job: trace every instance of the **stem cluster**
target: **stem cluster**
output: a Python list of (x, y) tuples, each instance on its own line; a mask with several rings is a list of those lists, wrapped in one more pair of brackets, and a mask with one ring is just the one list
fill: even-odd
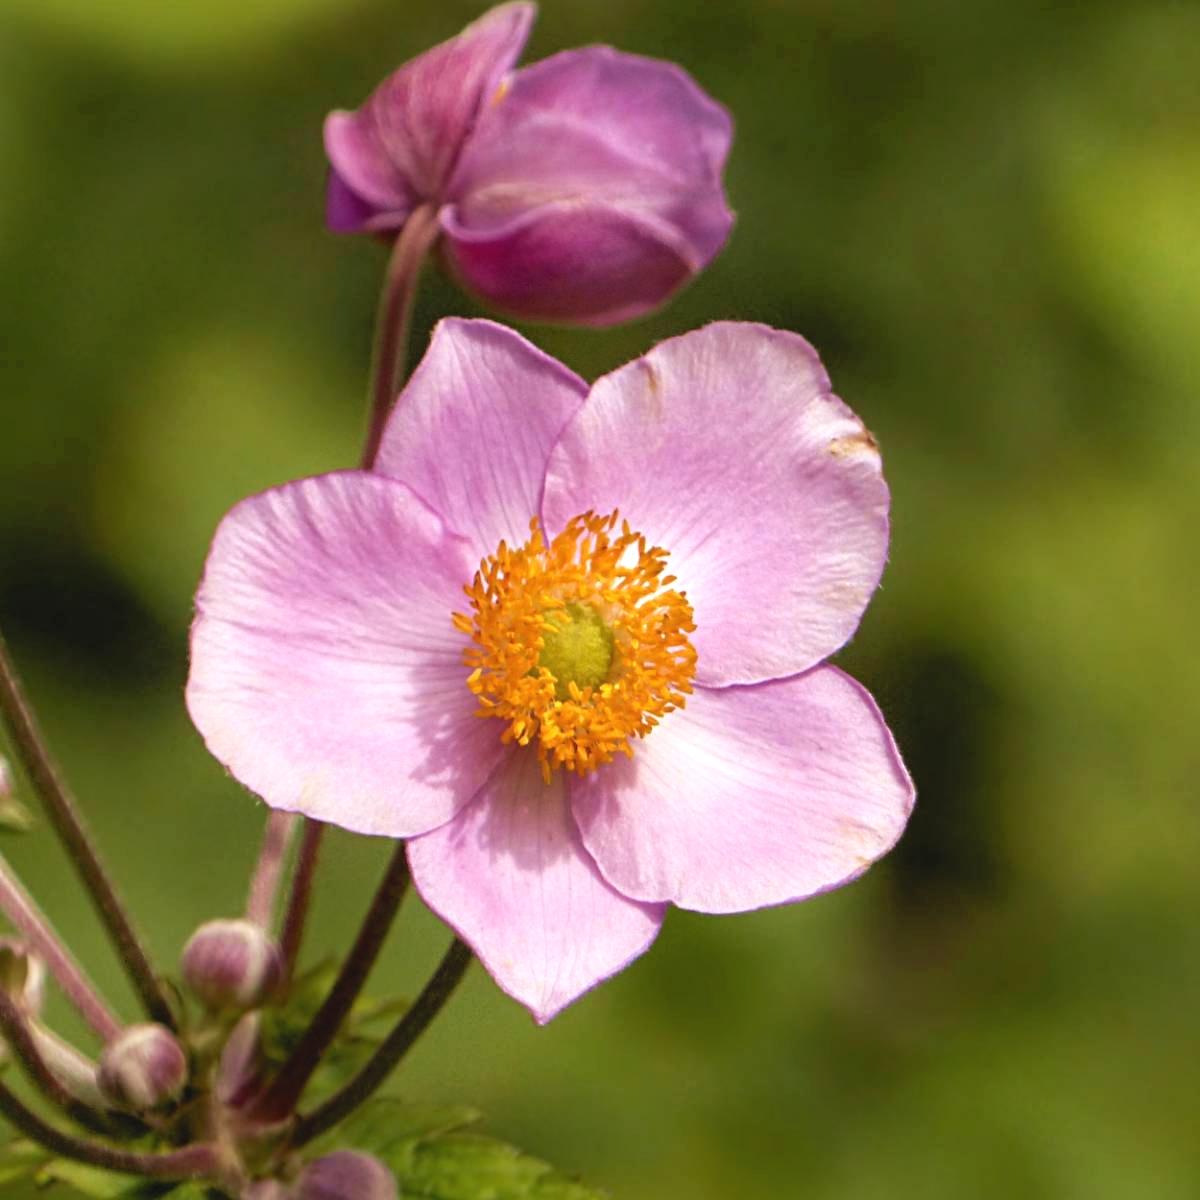
[[(91, 1061), (67, 1047), (83, 1067), (69, 1075), (44, 1052), (50, 1035), (14, 996), (0, 987), (0, 1034), (42, 1101), (91, 1136), (68, 1132), (40, 1114), (4, 1083), (0, 1083), (0, 1113), (19, 1131), (55, 1155), (156, 1180), (203, 1179), (237, 1197), (264, 1163), (280, 1164), (301, 1147), (338, 1124), (377, 1090), (449, 999), (472, 959), (471, 951), (456, 937), (424, 989), (357, 1075), (310, 1112), (297, 1111), (307, 1084), (345, 1023), (381, 951), (410, 883), (404, 845), (399, 843), (333, 985), (283, 1064), (265, 1080), (253, 1076), (225, 1094), (216, 1084), (226, 1043), (257, 1029), (219, 1012), (189, 1026), (186, 1014), (155, 969), (40, 730), (5, 643), (0, 636), (0, 713), (25, 772), (93, 905), (148, 1019), (185, 1040), (192, 1064), (190, 1085), (181, 1099), (150, 1113), (116, 1113), (97, 1090)], [(245, 919), (269, 934), (280, 908), (279, 952), (283, 967), (278, 999), (286, 996), (298, 963), (325, 827), (305, 818), (288, 884), (288, 857), (298, 822), (291, 814), (271, 814), (249, 889)], [(373, 466), (402, 375), (416, 284), (439, 230), (434, 209), (428, 205), (413, 212), (392, 249), (379, 306), (369, 411), (361, 467)], [(5, 861), (0, 856), (0, 907), (103, 1045), (114, 1043), (124, 1026)], [(128, 1144), (156, 1133), (163, 1148), (150, 1152)]]

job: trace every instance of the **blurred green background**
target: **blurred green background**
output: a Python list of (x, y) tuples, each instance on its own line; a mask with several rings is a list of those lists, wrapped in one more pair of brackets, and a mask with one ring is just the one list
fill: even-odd
[[(1197, 1074), (1200, 1057), (1199, 667), (1195, 650), (1200, 520), (1200, 4), (1138, 0), (1068, 4), (981, 0), (751, 0), (702, 6), (683, 0), (545, 5), (528, 58), (594, 40), (682, 62), (734, 112), (739, 127), (727, 182), (740, 219), (728, 252), (666, 312), (613, 333), (528, 331), (588, 377), (713, 317), (753, 318), (803, 332), (821, 349), (838, 388), (880, 438), (895, 502), (890, 570), (855, 643), (840, 658), (879, 697), (918, 783), (919, 805), (900, 849), (856, 886), (799, 906), (718, 920), (674, 912), (652, 954), (540, 1030), (478, 970), (394, 1083), (406, 1096), (481, 1104), (495, 1131), (630, 1200), (1191, 1199), (1200, 1193)], [(190, 600), (215, 522), (235, 500), (261, 487), (355, 461), (382, 249), (323, 232), (321, 122), (328, 108), (355, 105), (392, 66), (454, 32), (482, 7), (462, 0), (195, 0), (0, 0), (0, 617), (51, 735), (157, 955), (169, 962), (198, 921), (239, 911), (263, 813), (206, 755), (182, 708)], [(3, 846), (104, 986), (133, 1015), (131, 999), (47, 829)], [(346, 947), (388, 848), (340, 835), (330, 841), (309, 947)], [(412, 902), (375, 987), (417, 987), (440, 952), (445, 933)], [(441, 314), (478, 310), (435, 276), (419, 302), (419, 335)]]

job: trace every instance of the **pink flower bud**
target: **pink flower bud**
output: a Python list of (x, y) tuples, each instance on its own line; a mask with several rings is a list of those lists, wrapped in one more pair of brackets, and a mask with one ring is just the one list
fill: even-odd
[(336, 1151), (309, 1164), (299, 1179), (295, 1192), (297, 1200), (398, 1200), (399, 1192), (392, 1173), (381, 1161), (369, 1155), (355, 1151)]
[(264, 1179), (251, 1184), (243, 1194), (244, 1200), (289, 1200), (292, 1194), (282, 1182), (272, 1179)]
[(196, 931), (185, 947), (182, 960), (183, 975), (191, 989), (208, 1008), (215, 1010), (242, 1010), (259, 1007), (281, 979), (282, 965), (278, 946), (260, 927), (245, 919), (209, 921)]
[(143, 1112), (167, 1103), (179, 1095), (187, 1080), (187, 1061), (183, 1050), (169, 1030), (159, 1024), (141, 1024), (126, 1028), (104, 1048), (100, 1059), (98, 1081), (102, 1093), (113, 1106), (136, 1112)]
[(26, 1016), (37, 1016), (42, 1009), (46, 970), (42, 960), (31, 952), (26, 944), (12, 937), (0, 937), (0, 989), (6, 992), (18, 1005)]

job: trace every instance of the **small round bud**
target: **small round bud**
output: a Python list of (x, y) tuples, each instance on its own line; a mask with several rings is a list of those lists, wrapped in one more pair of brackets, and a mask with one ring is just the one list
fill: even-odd
[(393, 1174), (379, 1159), (357, 1151), (335, 1151), (309, 1164), (301, 1175), (295, 1190), (296, 1200), (398, 1200), (399, 1193)]
[(184, 978), (200, 1000), (211, 1010), (242, 1010), (259, 1007), (277, 985), (281, 977), (282, 965), (278, 947), (265, 931), (249, 920), (213, 920), (203, 925), (192, 935), (183, 952), (182, 967)]
[(134, 1112), (144, 1112), (169, 1102), (180, 1094), (187, 1080), (187, 1061), (183, 1050), (171, 1032), (161, 1025), (148, 1023), (127, 1027), (104, 1048), (99, 1061), (98, 1082), (102, 1093), (112, 1106)]
[(20, 1008), (25, 1015), (31, 1017), (40, 1014), (44, 999), (46, 970), (42, 959), (31, 952), (26, 944), (12, 937), (0, 937), (0, 987)]
[(272, 1179), (264, 1179), (252, 1183), (243, 1194), (243, 1200), (289, 1200), (292, 1194), (282, 1182)]

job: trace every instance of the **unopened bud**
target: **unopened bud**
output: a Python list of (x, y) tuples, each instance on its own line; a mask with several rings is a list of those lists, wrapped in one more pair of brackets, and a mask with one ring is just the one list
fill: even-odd
[(293, 1195), (282, 1182), (272, 1179), (265, 1179), (253, 1182), (243, 1194), (244, 1200), (288, 1200)]
[(295, 1192), (296, 1200), (398, 1200), (398, 1188), (392, 1173), (379, 1159), (357, 1151), (335, 1151), (309, 1164), (300, 1177)]
[(243, 1010), (258, 1007), (276, 987), (281, 977), (282, 967), (279, 949), (267, 933), (253, 922), (240, 920), (213, 920), (201, 926), (193, 935), (185, 947), (182, 960), (183, 975), (191, 989), (206, 1006), (213, 1010)]
[(32, 825), (32, 818), (28, 811), (16, 796), (14, 783), (10, 768), (4, 757), (0, 755), (0, 831), (21, 833), (29, 830)]
[(107, 1100), (116, 1107), (135, 1112), (144, 1112), (163, 1105), (179, 1095), (187, 1081), (187, 1061), (183, 1050), (169, 1030), (159, 1024), (141, 1024), (126, 1028), (105, 1047), (100, 1058), (98, 1078), (100, 1088)]
[(46, 970), (42, 959), (32, 953), (25, 943), (10, 937), (0, 937), (0, 987), (19, 1007), (26, 1016), (33, 1017), (40, 1013), (44, 999)]

